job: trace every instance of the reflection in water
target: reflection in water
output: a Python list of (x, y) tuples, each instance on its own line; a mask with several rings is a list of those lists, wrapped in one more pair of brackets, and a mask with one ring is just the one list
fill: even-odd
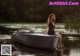
[(73, 41), (71, 37), (70, 39), (69, 36), (65, 36), (67, 37), (63, 37), (63, 43), (65, 48), (80, 48), (80, 37), (79, 36), (77, 37), (73, 37)]

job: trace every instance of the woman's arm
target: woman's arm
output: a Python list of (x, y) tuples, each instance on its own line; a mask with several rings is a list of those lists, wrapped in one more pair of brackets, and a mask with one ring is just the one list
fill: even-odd
[(49, 18), (47, 20), (46, 31), (45, 31), (47, 34), (48, 30)]
[(48, 25), (46, 25), (46, 34), (48, 31)]

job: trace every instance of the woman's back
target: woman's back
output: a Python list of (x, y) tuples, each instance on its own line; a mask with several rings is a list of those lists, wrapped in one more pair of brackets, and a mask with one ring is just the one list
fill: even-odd
[(54, 24), (50, 21), (48, 25), (49, 26), (48, 33), (50, 35), (54, 35), (55, 34), (54, 27), (55, 29), (55, 25), (52, 25)]

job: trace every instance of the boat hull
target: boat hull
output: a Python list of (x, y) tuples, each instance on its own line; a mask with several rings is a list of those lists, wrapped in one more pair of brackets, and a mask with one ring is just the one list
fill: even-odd
[[(58, 43), (54, 41), (58, 39), (54, 36), (56, 35), (50, 35), (44, 34), (30, 33), (24, 33), (18, 32), (14, 34), (13, 34), (11, 38), (13, 40), (25, 45), (33, 47), (42, 48), (54, 48), (56, 44), (54, 43)], [(55, 45), (54, 46), (54, 44), (55, 44)]]

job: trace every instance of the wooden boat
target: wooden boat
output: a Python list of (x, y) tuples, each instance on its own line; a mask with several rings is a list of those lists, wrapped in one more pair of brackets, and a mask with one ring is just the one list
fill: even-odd
[(47, 48), (51, 49), (54, 48), (57, 42), (54, 41), (58, 39), (54, 36), (56, 35), (50, 35), (38, 33), (34, 33), (20, 32), (16, 32), (16, 33), (12, 35), (11, 39), (14, 41), (16, 41), (22, 44), (33, 47), (42, 48)]

